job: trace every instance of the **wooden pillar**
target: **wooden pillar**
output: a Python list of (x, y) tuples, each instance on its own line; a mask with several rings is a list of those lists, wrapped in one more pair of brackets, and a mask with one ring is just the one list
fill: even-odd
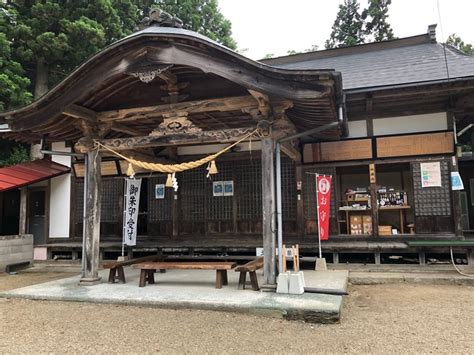
[(276, 262), (275, 251), (276, 245), (275, 230), (276, 226), (275, 219), (275, 208), (276, 204), (275, 195), (275, 167), (274, 162), (275, 142), (271, 137), (266, 137), (261, 140), (262, 148), (262, 182), (263, 232), (264, 264), (264, 284), (269, 285), (276, 285)]
[[(462, 217), (461, 198), (459, 190), (451, 190), (453, 207), (452, 210), (453, 211), (454, 229), (455, 235), (458, 237), (463, 237)], [(459, 170), (458, 164), (458, 160), (457, 156), (452, 156), (450, 167), (452, 172), (458, 172)]]
[[(461, 200), (460, 191), (458, 190), (452, 191), (454, 190), (450, 189), (451, 193), (452, 207), (452, 214), (454, 225), (454, 232), (457, 237), (463, 237), (462, 218), (461, 204)], [(454, 131), (454, 135), (456, 133), (454, 129), (456, 118), (453, 112), (449, 109), (447, 116), (448, 129)], [(450, 172), (457, 172), (459, 171), (457, 154), (452, 156), (450, 164)], [(455, 151), (457, 146), (454, 146)]]
[(98, 271), (100, 256), (99, 252), (100, 234), (101, 197), (101, 155), (96, 151), (92, 150), (87, 152), (86, 158), (85, 171), (85, 186), (84, 190), (85, 196), (85, 201), (83, 247), (82, 276), (80, 281), (80, 285), (88, 286), (99, 283), (100, 279), (98, 275)]
[(19, 226), (19, 235), (23, 235), (27, 233), (27, 202), (28, 188), (24, 187), (20, 189), (20, 205)]
[(372, 229), (372, 237), (379, 237), (379, 231), (378, 224), (379, 226), (377, 195), (376, 173), (375, 164), (371, 163), (369, 166), (370, 193), (371, 203)]
[(177, 237), (179, 234), (179, 215), (180, 209), (179, 202), (179, 196), (178, 192), (173, 189), (172, 196), (173, 196), (172, 205), (172, 237)]
[[(172, 190), (173, 201), (172, 199), (172, 214), (171, 237), (178, 237), (180, 230), (179, 225), (180, 221), (179, 217), (180, 213), (180, 196), (178, 191), (174, 191), (174, 187)], [(176, 162), (178, 161), (178, 151), (177, 147), (169, 146), (171, 147), (167, 147), (169, 159)]]
[(296, 164), (296, 175), (297, 195), (296, 207), (297, 215), (296, 214), (297, 231), (298, 235), (302, 238), (305, 234), (304, 206), (302, 184), (303, 186), (303, 170), (301, 164)]

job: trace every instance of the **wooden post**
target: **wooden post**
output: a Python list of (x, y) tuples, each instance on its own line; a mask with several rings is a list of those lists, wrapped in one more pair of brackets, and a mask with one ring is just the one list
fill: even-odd
[[(453, 207), (452, 209), (453, 213), (454, 225), (454, 232), (457, 237), (463, 237), (462, 216), (461, 199), (459, 190), (451, 190)], [(451, 172), (459, 172), (458, 162), (458, 158), (454, 155), (451, 160)]]
[[(454, 225), (454, 232), (457, 237), (463, 237), (462, 216), (461, 203), (460, 190), (453, 191), (450, 187), (452, 202), (452, 214)], [(447, 113), (448, 130), (453, 130), (455, 135), (456, 133), (454, 129), (456, 118), (453, 112), (450, 109)], [(454, 146), (455, 154), (452, 156), (450, 164), (450, 172), (459, 172), (458, 159), (456, 153), (456, 145)]]
[(178, 192), (173, 189), (172, 196), (173, 196), (172, 205), (172, 237), (177, 237), (179, 234), (179, 215), (180, 209), (179, 205), (180, 201), (179, 200), (179, 196)]
[[(179, 220), (180, 206), (180, 197), (179, 192), (172, 189), (172, 209), (171, 214), (172, 216), (171, 235), (172, 238), (178, 236), (180, 231), (179, 226), (180, 218)], [(171, 146), (167, 148), (168, 152), (168, 158), (173, 161), (178, 162), (178, 151), (177, 147)]]
[(28, 191), (26, 187), (24, 187), (20, 189), (20, 205), (19, 226), (19, 235), (23, 235), (26, 234), (27, 230), (27, 197)]
[(83, 241), (83, 249), (82, 276), (80, 281), (80, 285), (89, 286), (99, 283), (100, 279), (98, 275), (98, 271), (100, 255), (99, 254), (100, 232), (101, 198), (101, 156), (99, 152), (94, 150), (89, 150), (86, 156), (85, 187), (84, 191), (85, 195), (84, 230)]
[(276, 285), (276, 263), (275, 250), (276, 246), (275, 229), (275, 168), (274, 161), (275, 141), (270, 137), (266, 137), (261, 140), (262, 148), (262, 180), (263, 234), (264, 262), (264, 284), (269, 285)]
[(376, 173), (375, 164), (371, 163), (369, 167), (370, 191), (371, 204), (372, 226), (372, 237), (379, 237), (379, 231), (378, 224), (379, 226), (377, 193)]
[(297, 192), (296, 211), (297, 213), (296, 218), (297, 228), (297, 232), (300, 238), (303, 238), (305, 234), (304, 208), (304, 203), (302, 190), (303, 180), (303, 170), (301, 164), (296, 164), (296, 180), (295, 182), (297, 186)]

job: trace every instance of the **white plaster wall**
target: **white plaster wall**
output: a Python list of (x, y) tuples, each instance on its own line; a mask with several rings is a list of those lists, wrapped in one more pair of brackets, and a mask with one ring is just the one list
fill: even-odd
[(378, 136), (383, 135), (411, 133), (435, 131), (443, 131), (448, 129), (446, 112), (440, 112), (440, 113), (395, 117), (374, 119), (373, 122), (374, 135)]
[(348, 121), (348, 124), (349, 134), (348, 138), (354, 138), (367, 137), (367, 127), (366, 120), (360, 120), (358, 121)]
[[(71, 198), (71, 174), (69, 173), (51, 179), (50, 186), (49, 236), (51, 238), (67, 238), (69, 237)], [(71, 157), (65, 156), (53, 155), (52, 160), (62, 165), (71, 166)], [(65, 146), (65, 142), (52, 143), (52, 150), (55, 151), (70, 152), (71, 148)]]

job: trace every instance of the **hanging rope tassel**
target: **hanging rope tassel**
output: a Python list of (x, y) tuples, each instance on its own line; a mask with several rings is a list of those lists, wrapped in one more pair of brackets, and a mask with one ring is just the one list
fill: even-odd
[(126, 175), (130, 177), (134, 177), (135, 173), (134, 168), (133, 170), (133, 166), (130, 162), (128, 165), (128, 167), (126, 173)]
[(167, 187), (173, 187), (173, 183), (172, 174), (168, 174), (167, 179), (165, 185)]

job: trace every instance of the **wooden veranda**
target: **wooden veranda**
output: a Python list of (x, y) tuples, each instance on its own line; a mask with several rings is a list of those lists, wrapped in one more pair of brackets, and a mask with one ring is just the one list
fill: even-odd
[[(155, 24), (131, 35), (109, 46), (91, 58), (43, 97), (24, 108), (0, 114), (0, 119), (12, 128), (7, 138), (29, 143), (66, 141), (74, 145), (76, 153), (84, 154), (85, 168), (83, 250), (83, 270), (81, 282), (86, 285), (97, 283), (98, 277), (101, 207), (101, 161), (111, 153), (97, 146), (97, 142), (116, 151), (139, 160), (172, 164), (180, 161), (176, 147), (218, 143), (225, 144), (234, 142), (259, 127), (261, 148), (262, 202), (262, 230), (265, 261), (264, 271), (266, 284), (275, 284), (276, 271), (275, 254), (276, 233), (275, 202), (275, 145), (280, 139), (313, 129), (312, 138), (324, 136), (335, 140), (347, 133), (343, 110), (342, 80), (339, 73), (329, 70), (288, 70), (267, 66), (244, 57), (197, 33), (173, 27), (160, 27)], [(296, 137), (281, 143), (281, 151), (297, 163), (301, 164), (300, 139)], [(176, 234), (179, 214), (174, 210), (172, 234)]]

